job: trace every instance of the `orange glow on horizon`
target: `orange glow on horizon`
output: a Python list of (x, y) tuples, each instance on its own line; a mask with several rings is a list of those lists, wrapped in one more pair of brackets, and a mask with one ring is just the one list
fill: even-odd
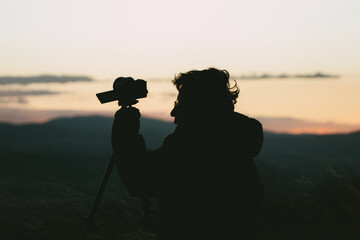
[(285, 129), (281, 130), (270, 129), (264, 128), (264, 131), (266, 131), (279, 134), (290, 134), (294, 135), (309, 134), (322, 135), (341, 134), (348, 134), (354, 132), (360, 131), (360, 129), (348, 130), (345, 131), (341, 129), (321, 128), (303, 128)]
[[(42, 124), (57, 118), (79, 117), (94, 116), (98, 116), (113, 117), (113, 112), (109, 111), (98, 112), (94, 111), (93, 112), (89, 111), (78, 112), (72, 111), (65, 112), (47, 111), (41, 111), (37, 110), (29, 111), (21, 111), (9, 110), (5, 112), (8, 116), (12, 115), (13, 119), (0, 116), (0, 122), (18, 124), (27, 124), (31, 123)], [(280, 134), (291, 134), (295, 135), (306, 134), (327, 135), (334, 134), (346, 134), (354, 132), (360, 131), (360, 128), (352, 127), (345, 128), (341, 128), (341, 126), (331, 127), (314, 127), (316, 126), (308, 127), (294, 127), (282, 125), (283, 126), (275, 126), (269, 127), (266, 122), (262, 124), (265, 132), (270, 132)], [(166, 115), (160, 112), (156, 113), (142, 113), (142, 117), (147, 118), (151, 118), (157, 120), (168, 122), (173, 122), (173, 118), (169, 115)]]

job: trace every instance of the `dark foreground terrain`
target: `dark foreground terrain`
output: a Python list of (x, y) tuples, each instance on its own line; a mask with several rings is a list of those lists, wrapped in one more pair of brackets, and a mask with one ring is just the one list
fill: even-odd
[[(0, 124), (0, 239), (79, 239), (81, 230), (111, 153), (110, 142), (110, 130), (113, 119), (102, 117), (80, 117), (76, 118), (54, 120), (42, 125), (26, 125), (18, 126), (7, 124)], [(265, 187), (265, 198), (263, 216), (260, 234), (260, 239), (360, 239), (360, 132), (346, 135), (328, 135), (324, 136), (308, 135), (283, 135), (266, 133), (263, 151), (257, 159)], [(130, 197), (124, 189), (115, 170), (111, 178), (87, 239), (157, 239), (154, 230), (141, 226), (141, 212), (138, 199)], [(161, 145), (163, 138), (173, 130), (173, 124), (149, 119), (142, 119), (142, 130), (149, 148), (153, 149)]]

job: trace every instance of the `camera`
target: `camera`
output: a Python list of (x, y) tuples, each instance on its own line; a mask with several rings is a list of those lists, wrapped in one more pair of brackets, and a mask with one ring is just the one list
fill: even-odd
[(114, 101), (118, 101), (118, 106), (129, 106), (138, 102), (136, 99), (143, 98), (147, 97), (147, 85), (146, 81), (141, 79), (135, 80), (130, 77), (120, 77), (114, 80), (113, 86), (113, 90), (95, 94), (101, 103), (101, 104), (110, 102)]

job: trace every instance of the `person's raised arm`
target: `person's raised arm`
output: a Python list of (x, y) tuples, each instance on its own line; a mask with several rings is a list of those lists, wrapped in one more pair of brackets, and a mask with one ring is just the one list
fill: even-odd
[(139, 110), (133, 107), (121, 109), (116, 113), (112, 129), (112, 140), (113, 156), (115, 159), (115, 164), (122, 180), (129, 193), (134, 196), (143, 197), (157, 197), (161, 192), (165, 192), (170, 188), (174, 188), (183, 173), (183, 166), (182, 161), (178, 161), (179, 157), (172, 149), (173, 143), (175, 138), (172, 134), (165, 140), (163, 146), (154, 151), (147, 151), (143, 137), (139, 135), (140, 123), (140, 114)]

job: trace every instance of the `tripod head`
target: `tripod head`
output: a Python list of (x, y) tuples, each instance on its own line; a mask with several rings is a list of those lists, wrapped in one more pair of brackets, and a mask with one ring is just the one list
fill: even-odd
[(135, 80), (130, 77), (120, 77), (114, 80), (113, 86), (113, 90), (95, 94), (102, 104), (105, 103), (115, 101), (117, 100), (119, 106), (130, 106), (137, 103), (139, 98), (143, 98), (147, 97), (147, 86), (146, 81), (141, 79)]

